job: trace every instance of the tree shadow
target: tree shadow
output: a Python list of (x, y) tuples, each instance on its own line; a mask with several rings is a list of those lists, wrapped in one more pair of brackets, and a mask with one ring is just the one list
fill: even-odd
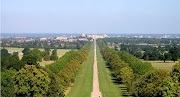
[(119, 85), (120, 90), (122, 91), (122, 95), (121, 96), (131, 97), (135, 97), (129, 93), (126, 85), (122, 83), (122, 81), (117, 80), (116, 76), (114, 75), (113, 71), (107, 63), (106, 64), (106, 68), (108, 68), (111, 72), (110, 76), (113, 78), (111, 79), (114, 84)]

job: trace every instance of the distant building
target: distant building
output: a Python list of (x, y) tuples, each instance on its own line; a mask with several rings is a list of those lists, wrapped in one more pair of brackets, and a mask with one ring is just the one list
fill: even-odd
[(96, 38), (102, 38), (109, 37), (105, 34), (103, 35), (87, 35), (88, 38), (91, 38), (96, 39), (94, 38), (98, 39)]
[(46, 38), (40, 38), (40, 41), (46, 41), (48, 39)]
[(82, 33), (81, 37), (82, 35), (82, 37), (86, 37), (85, 33)]
[(77, 42), (77, 39), (73, 39), (71, 38), (67, 40), (70, 42)]
[(32, 39), (28, 39), (26, 40), (24, 41), (26, 42), (35, 41)]
[(104, 39), (105, 37), (109, 37), (105, 34), (103, 34)]
[(86, 38), (80, 38), (77, 40), (82, 41), (88, 41), (88, 39)]
[(67, 40), (67, 37), (56, 37), (56, 40)]

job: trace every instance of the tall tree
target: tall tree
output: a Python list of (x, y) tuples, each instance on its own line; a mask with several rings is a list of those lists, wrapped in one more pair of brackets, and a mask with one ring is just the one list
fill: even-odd
[(171, 58), (171, 60), (175, 62), (176, 60), (177, 62), (177, 60), (179, 56), (178, 57), (179, 52), (176, 47), (171, 47), (169, 51), (169, 53), (171, 53), (172, 60)]
[(1, 48), (1, 65), (2, 67), (6, 64), (3, 64), (9, 59), (10, 55), (11, 54), (9, 54), (7, 49), (3, 48), (2, 50)]
[(57, 50), (58, 49), (54, 49), (52, 52), (51, 57), (50, 55), (50, 60), (56, 61), (57, 59), (58, 61)]
[(29, 49), (30, 51), (30, 49), (26, 47), (26, 49), (25, 47), (23, 51), (22, 49), (23, 54), (25, 54)]
[(1, 58), (2, 56), (5, 57), (10, 57), (10, 54), (9, 54), (7, 49), (3, 48), (2, 50), (1, 48)]
[(76, 47), (78, 49), (80, 49), (80, 44), (81, 43), (77, 42)]
[(13, 52), (13, 56), (12, 54), (11, 58), (16, 58), (14, 59), (19, 60), (18, 52)]
[(115, 51), (118, 51), (118, 47), (116, 45), (114, 48)]
[(50, 59), (50, 52), (48, 51), (43, 52), (45, 53), (44, 58), (45, 61), (49, 61)]

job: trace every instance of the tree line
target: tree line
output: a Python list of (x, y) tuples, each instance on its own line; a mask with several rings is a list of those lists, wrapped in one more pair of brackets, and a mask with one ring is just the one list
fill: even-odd
[[(173, 62), (177, 61), (178, 58), (180, 58), (180, 46), (176, 46), (175, 44), (174, 46), (166, 45), (165, 47), (161, 47), (159, 44), (158, 48), (147, 45), (138, 45), (132, 44), (128, 45), (122, 44), (120, 46), (120, 50), (123, 51), (125, 51), (133, 55), (138, 58), (146, 60), (163, 60), (164, 62), (170, 60), (175, 61)], [(114, 49), (118, 52), (117, 47), (116, 45)], [(142, 51), (145, 51), (143, 54)]]
[(13, 47), (24, 48), (28, 47), (29, 48), (41, 48), (48, 47), (52, 49), (79, 49), (83, 47), (87, 42), (88, 41), (79, 41), (79, 40), (75, 42), (69, 42), (57, 40), (47, 40), (43, 41), (37, 40), (25, 42), (18, 42), (8, 39), (10, 40), (2, 40), (1, 46), (4, 47)]
[[(46, 96), (59, 97), (64, 97), (64, 91), (70, 84), (71, 83), (75, 81), (75, 77), (78, 73), (83, 61), (85, 61), (90, 50), (91, 44), (93, 43), (87, 43), (83, 48), (77, 51), (71, 51), (66, 54), (55, 62), (56, 64), (52, 64), (48, 66), (46, 67), (42, 67), (35, 63), (42, 60), (42, 55), (47, 56), (41, 52), (37, 49), (30, 50), (26, 50), (22, 51), (25, 52), (23, 57), (21, 61), (25, 62), (25, 64), (24, 64), (17, 69), (14, 68), (16, 68), (21, 64), (17, 63), (15, 64), (17, 65), (11, 64), (10, 66), (6, 64), (7, 62), (2, 61), (0, 62), (4, 65), (2, 69), (1, 78), (1, 95), (2, 97), (13, 96), (34, 96), (39, 97)], [(3, 57), (10, 57), (14, 58), (18, 57), (16, 53), (16, 57), (13, 53), (13, 55), (4, 56), (9, 54), (7, 50), (5, 55), (1, 52), (1, 55), (3, 55)], [(53, 57), (51, 54), (50, 60), (52, 58), (57, 59), (57, 57)], [(65, 62), (64, 66), (59, 66), (64, 62)], [(52, 54), (56, 55), (55, 50)], [(57, 66), (55, 66), (58, 64), (61, 64)], [(57, 69), (55, 72), (53, 71)], [(3, 50), (5, 49), (0, 50), (2, 51)], [(28, 57), (26, 56), (29, 55)]]
[(99, 46), (104, 59), (105, 59), (112, 70), (113, 74), (116, 78), (117, 83), (122, 83), (126, 84), (128, 90), (130, 94), (131, 94), (138, 97), (161, 97), (170, 96), (168, 97), (174, 96), (172, 97), (179, 96), (180, 94), (180, 61), (174, 65), (172, 71), (164, 70), (157, 70), (153, 68), (151, 64), (146, 62), (144, 63), (132, 55), (124, 51), (116, 51), (113, 49), (108, 48), (106, 44), (102, 41), (98, 41), (98, 44)]
[(109, 43), (108, 42), (112, 44), (114, 43), (117, 44), (119, 43), (124, 44), (136, 44), (139, 43), (137, 44), (141, 43), (154, 44), (172, 44), (173, 45), (180, 44), (180, 39), (178, 38), (160, 38), (162, 39), (154, 38), (133, 38), (119, 37), (113, 37), (109, 38), (106, 38), (102, 39), (105, 43)]

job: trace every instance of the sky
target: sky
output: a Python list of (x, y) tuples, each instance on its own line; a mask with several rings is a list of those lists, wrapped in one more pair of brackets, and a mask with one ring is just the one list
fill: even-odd
[(101, 34), (105, 33), (124, 34), (180, 34), (180, 0), (1, 0), (1, 33), (74, 33)]

